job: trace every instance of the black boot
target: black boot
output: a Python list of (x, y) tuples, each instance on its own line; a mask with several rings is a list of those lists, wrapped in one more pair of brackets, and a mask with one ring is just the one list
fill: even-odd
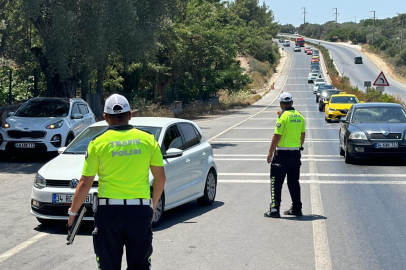
[(291, 208), (283, 213), (286, 215), (291, 215), (298, 216), (302, 216), (303, 214), (301, 210), (302, 209), (293, 209), (293, 207), (291, 207)]
[(281, 217), (279, 209), (273, 208), (271, 208), (268, 212), (264, 213), (264, 217), (276, 218), (280, 218)]

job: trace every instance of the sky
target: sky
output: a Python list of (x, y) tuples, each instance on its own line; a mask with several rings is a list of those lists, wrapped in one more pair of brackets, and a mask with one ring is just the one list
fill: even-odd
[(337, 19), (338, 23), (354, 21), (356, 16), (357, 23), (362, 19), (373, 18), (373, 13), (369, 11), (376, 11), (376, 19), (382, 19), (395, 16), (399, 13), (406, 13), (406, 0), (354, 0), (345, 0), (337, 1), (325, 0), (317, 1), (281, 0), (265, 0), (266, 5), (274, 12), (275, 20), (281, 24), (292, 24), (298, 27), (303, 21), (302, 7), (306, 7), (306, 22), (313, 23), (322, 24), (328, 21), (335, 20), (335, 17), (333, 8), (337, 8), (338, 15)]

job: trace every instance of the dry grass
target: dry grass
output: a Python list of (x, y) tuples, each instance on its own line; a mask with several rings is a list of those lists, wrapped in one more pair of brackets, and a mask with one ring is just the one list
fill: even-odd
[(132, 114), (137, 117), (174, 117), (174, 113), (165, 107), (154, 104), (150, 106), (146, 106), (133, 111)]

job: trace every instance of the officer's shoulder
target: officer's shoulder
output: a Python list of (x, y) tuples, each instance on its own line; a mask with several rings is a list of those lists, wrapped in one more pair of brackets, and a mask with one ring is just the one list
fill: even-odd
[(285, 112), (285, 110), (284, 110), (279, 114), (278, 118), (281, 118), (282, 116)]
[(148, 139), (150, 140), (155, 139), (154, 135), (146, 131), (145, 131), (138, 129), (135, 128), (134, 131), (135, 131), (139, 134), (141, 139)]
[(101, 136), (105, 134), (108, 130), (105, 130), (105, 131), (95, 136), (91, 141), (93, 141), (93, 142), (100, 138)]

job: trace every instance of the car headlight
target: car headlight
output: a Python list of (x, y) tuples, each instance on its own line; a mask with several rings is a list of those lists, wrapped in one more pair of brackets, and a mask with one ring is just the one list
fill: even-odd
[(2, 126), (3, 128), (7, 129), (11, 127), (11, 125), (9, 123), (5, 122), (4, 123)]
[(63, 125), (64, 121), (62, 120), (61, 120), (57, 122), (49, 125), (45, 128), (49, 129), (55, 129), (59, 128)]
[(37, 173), (34, 180), (34, 184), (33, 184), (35, 188), (41, 189), (46, 187), (46, 182), (45, 178), (41, 176), (41, 175)]
[(364, 132), (353, 132), (355, 133), (351, 133), (349, 137), (349, 139), (353, 139), (354, 141), (354, 139), (361, 140), (367, 140), (367, 138)]

